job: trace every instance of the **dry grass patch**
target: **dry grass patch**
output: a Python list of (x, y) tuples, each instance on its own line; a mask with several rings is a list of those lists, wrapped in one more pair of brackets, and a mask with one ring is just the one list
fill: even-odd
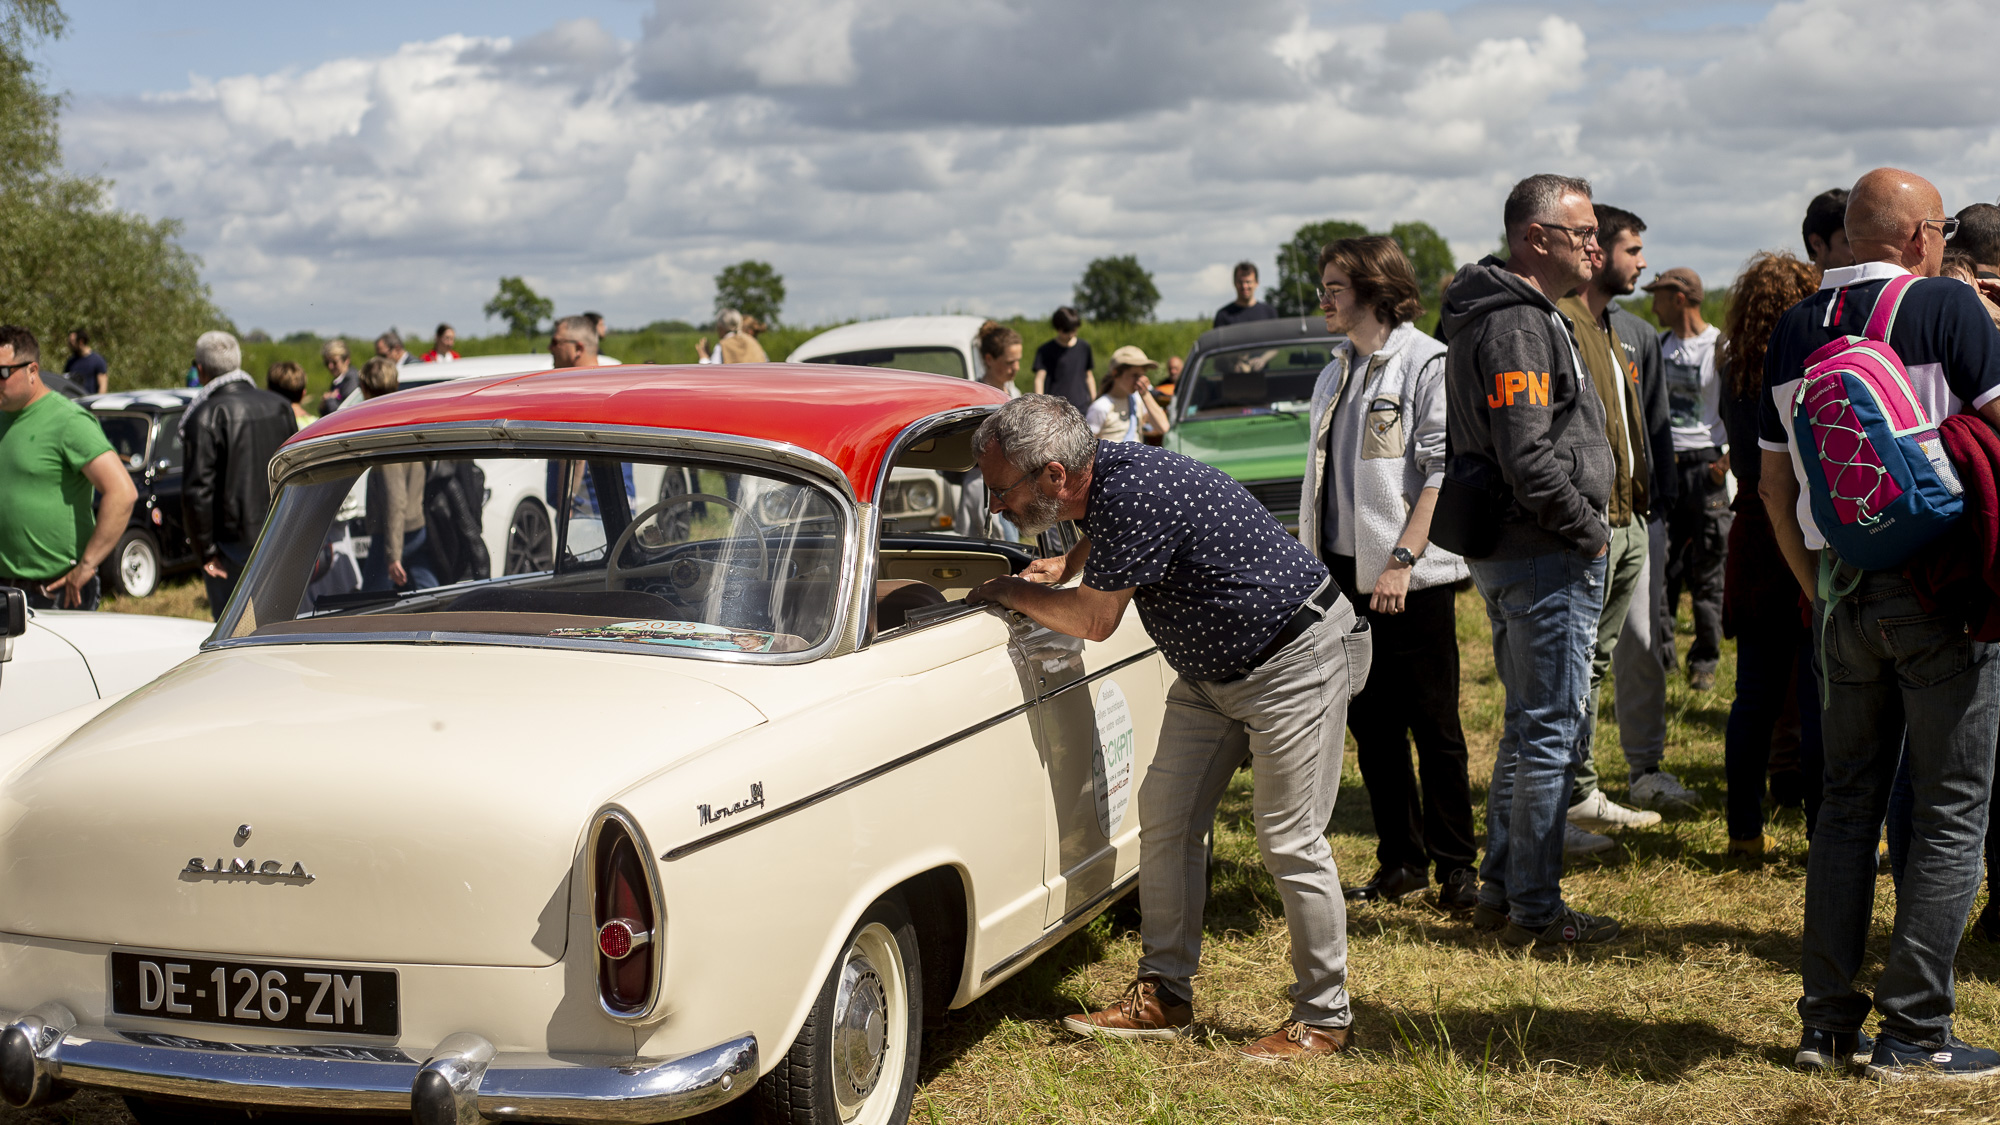
[(201, 575), (196, 573), (163, 580), (152, 595), (145, 598), (130, 598), (106, 591), (99, 609), (112, 612), (182, 617), (206, 621), (211, 619), (211, 612)]

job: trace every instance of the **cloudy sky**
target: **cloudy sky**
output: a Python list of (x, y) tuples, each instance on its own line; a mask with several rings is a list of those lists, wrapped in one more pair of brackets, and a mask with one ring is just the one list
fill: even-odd
[(69, 166), (113, 180), (119, 206), (181, 221), (219, 302), (245, 329), (424, 330), (441, 317), (476, 335), (499, 276), (521, 274), (566, 312), (595, 307), (620, 325), (708, 315), (716, 270), (743, 257), (770, 260), (787, 279), (791, 323), (909, 312), (1047, 313), (1094, 256), (1135, 253), (1162, 289), (1161, 317), (1205, 315), (1228, 297), (1229, 266), (1247, 256), (1270, 272), (1276, 246), (1303, 222), (1338, 216), (1372, 227), (1420, 218), (1441, 229), (1462, 261), (1494, 245), (1505, 189), (1524, 174), (1555, 170), (1589, 177), (1602, 199), (1642, 214), (1653, 268), (1689, 264), (1720, 285), (1754, 249), (1795, 246), (1805, 201), (1884, 162), (1930, 175), (1952, 209), (2000, 194), (1998, 5), (1974, 0), (1805, 0), (1795, 3), (1391, 3), (1386, 0), (710, 0), (443, 0), (429, 3), (73, 2), (71, 35), (40, 52), (52, 84), (71, 98), (63, 121)]

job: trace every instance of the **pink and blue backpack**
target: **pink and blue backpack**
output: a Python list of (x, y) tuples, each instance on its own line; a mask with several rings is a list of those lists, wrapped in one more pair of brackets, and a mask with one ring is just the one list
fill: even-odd
[(1793, 431), (1807, 479), (1812, 513), (1822, 535), (1844, 564), (1862, 570), (1893, 569), (1945, 532), (1961, 514), (1963, 488), (1950, 463), (1934, 423), (1915, 392), (1899, 356), (1887, 343), (1901, 299), (1918, 278), (1907, 274), (1889, 280), (1878, 297), (1862, 336), (1843, 336), (1811, 354), (1792, 401)]

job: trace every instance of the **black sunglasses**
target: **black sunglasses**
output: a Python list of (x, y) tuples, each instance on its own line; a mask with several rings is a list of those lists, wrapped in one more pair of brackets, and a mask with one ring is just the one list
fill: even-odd
[(10, 377), (14, 372), (37, 362), (33, 360), (10, 364), (0, 364), (0, 382)]

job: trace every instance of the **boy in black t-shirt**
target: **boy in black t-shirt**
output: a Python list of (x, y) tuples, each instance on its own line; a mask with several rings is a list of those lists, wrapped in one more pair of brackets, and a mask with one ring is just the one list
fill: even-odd
[(104, 358), (93, 350), (90, 338), (85, 329), (79, 327), (71, 332), (68, 338), (72, 354), (65, 364), (64, 375), (81, 396), (108, 392), (108, 365)]
[(1275, 319), (1278, 313), (1271, 305), (1256, 300), (1256, 292), (1259, 281), (1259, 273), (1254, 263), (1244, 261), (1237, 264), (1233, 272), (1233, 282), (1237, 292), (1236, 299), (1218, 309), (1213, 318), (1212, 327), (1219, 328), (1239, 323)]
[(1051, 324), (1058, 336), (1037, 348), (1034, 360), (1034, 392), (1066, 398), (1081, 412), (1086, 411), (1096, 396), (1094, 381), (1094, 356), (1089, 344), (1080, 340), (1077, 335), (1082, 319), (1075, 307), (1063, 306), (1052, 315)]

